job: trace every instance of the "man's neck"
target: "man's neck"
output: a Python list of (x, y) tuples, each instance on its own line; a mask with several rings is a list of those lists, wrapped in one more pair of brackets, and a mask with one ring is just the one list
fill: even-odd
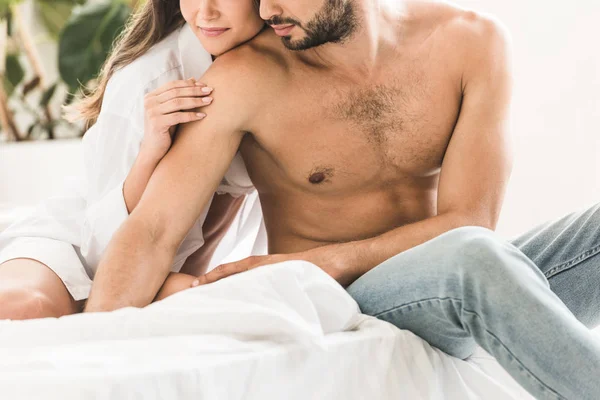
[(314, 48), (299, 52), (298, 57), (309, 64), (333, 70), (337, 75), (346, 76), (351, 79), (362, 80), (373, 75), (381, 61), (382, 51), (398, 40), (396, 35), (397, 29), (397, 22), (404, 12), (403, 2), (398, 0), (357, 0), (355, 11), (358, 23), (356, 29), (344, 43), (329, 43)]

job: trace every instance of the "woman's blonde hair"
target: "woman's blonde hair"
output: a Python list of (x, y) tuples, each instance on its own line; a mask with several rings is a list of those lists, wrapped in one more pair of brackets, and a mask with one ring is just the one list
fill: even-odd
[(63, 106), (64, 118), (71, 122), (85, 120), (85, 130), (89, 129), (96, 121), (100, 112), (103, 99), (107, 84), (112, 75), (119, 69), (131, 63), (146, 52), (154, 45), (185, 24), (179, 5), (179, 0), (145, 0), (131, 16), (122, 31), (114, 42), (109, 55), (102, 67), (96, 80), (97, 84), (89, 93), (85, 95), (85, 87), (82, 93), (82, 98), (67, 106)]

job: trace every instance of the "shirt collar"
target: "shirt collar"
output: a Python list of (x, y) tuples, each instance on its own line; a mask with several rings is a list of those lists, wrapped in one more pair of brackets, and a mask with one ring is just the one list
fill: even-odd
[(198, 79), (202, 76), (212, 63), (212, 56), (203, 47), (188, 23), (185, 23), (180, 29), (178, 41), (179, 52), (182, 69), (183, 79), (195, 78)]

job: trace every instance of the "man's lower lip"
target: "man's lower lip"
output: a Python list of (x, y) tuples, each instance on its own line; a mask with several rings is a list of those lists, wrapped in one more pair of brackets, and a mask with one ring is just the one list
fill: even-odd
[(287, 36), (295, 26), (294, 25), (290, 26), (290, 27), (282, 29), (277, 29), (273, 28), (278, 36)]
[(219, 36), (228, 30), (229, 29), (217, 30), (206, 30), (201, 28), (202, 33), (206, 36), (211, 37), (215, 37)]

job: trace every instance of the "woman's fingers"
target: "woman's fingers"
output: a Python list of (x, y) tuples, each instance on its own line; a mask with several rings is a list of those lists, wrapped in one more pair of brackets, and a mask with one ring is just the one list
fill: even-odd
[(198, 81), (197, 82), (194, 78), (190, 78), (186, 80), (177, 80), (169, 82), (155, 90), (155, 94), (157, 95), (181, 88), (192, 87), (202, 87), (206, 85)]
[(206, 87), (206, 85), (191, 78), (188, 80), (178, 80), (170, 82), (151, 92), (146, 95), (144, 101), (146, 116), (150, 122), (150, 125), (171, 131), (174, 126), (184, 123), (204, 118), (206, 115), (198, 110), (201, 107), (211, 104), (213, 99), (209, 96), (213, 89)]
[(171, 100), (176, 98), (187, 97), (202, 97), (209, 96), (213, 89), (205, 86), (200, 86), (190, 85), (192, 86), (180, 87), (174, 88), (168, 91), (166, 91), (156, 96), (156, 100), (160, 103), (164, 103)]
[(205, 85), (196, 81), (194, 78), (191, 78), (187, 80), (178, 80), (172, 81), (158, 88), (151, 92), (147, 93), (144, 97), (145, 107), (148, 108), (153, 107), (158, 104), (162, 103), (165, 97), (160, 95), (171, 92), (175, 90), (186, 88), (197, 88), (201, 89)]
[[(199, 87), (206, 86), (192, 78), (185, 80), (177, 80), (169, 82), (151, 92), (150, 92), (145, 96), (150, 97), (156, 97), (162, 94), (176, 89), (190, 87)], [(202, 86), (197, 86), (197, 84), (202, 85)]]
[(164, 116), (166, 120), (166, 124), (165, 125), (169, 126), (173, 126), (197, 120), (203, 119), (207, 115), (200, 112), (176, 112), (174, 113), (168, 114)]
[(170, 113), (184, 110), (188, 110), (205, 106), (209, 105), (212, 101), (212, 97), (204, 97), (200, 98), (194, 97), (182, 98), (176, 98), (168, 101), (157, 106), (155, 109), (159, 114), (166, 114)]

